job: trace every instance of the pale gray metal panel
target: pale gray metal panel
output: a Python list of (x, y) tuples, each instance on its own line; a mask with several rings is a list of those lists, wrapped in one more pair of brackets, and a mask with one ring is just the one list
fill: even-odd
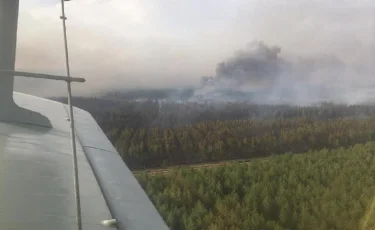
[[(17, 38), (18, 10), (19, 12), (19, 0), (0, 0), (0, 70), (14, 71), (15, 65)], [(51, 124), (47, 118), (39, 113), (34, 111), (30, 111), (19, 107), (14, 103), (13, 96), (14, 75), (7, 72), (0, 72), (0, 104), (2, 108), (0, 111), (0, 121), (21, 123), (31, 123), (51, 127)]]
[[(15, 102), (21, 106), (37, 112), (48, 118), (54, 128), (49, 128), (32, 125), (14, 123), (10, 124), (0, 122), (0, 229), (35, 230), (53, 229), (64, 230), (72, 230), (77, 229), (75, 218), (75, 205), (73, 179), (71, 142), (69, 131), (69, 122), (65, 121), (66, 113), (63, 104), (47, 100), (15, 93)], [(77, 146), (82, 212), (83, 229), (103, 230), (107, 229), (99, 224), (103, 220), (112, 218), (91, 167), (88, 162), (82, 147), (78, 141)]]
[(89, 113), (80, 109), (75, 108), (74, 111), (77, 136), (93, 169), (112, 214), (117, 221), (119, 230), (142, 230), (146, 229), (161, 230), (167, 230), (168, 228), (158, 212), (142, 188), (129, 169), (124, 163), (118, 153)]
[[(19, 0), (0, 0), (0, 65), (0, 69), (14, 70), (15, 66), (16, 51), (17, 37), (18, 13), (19, 5)], [(9, 105), (13, 102), (12, 97), (13, 92), (14, 76), (0, 75), (0, 105)], [(5, 110), (0, 110), (0, 120), (5, 114)]]
[[(103, 150), (117, 153), (117, 151), (103, 132), (100, 127), (96, 122), (94, 118), (87, 112), (83, 110), (78, 108), (74, 108), (74, 117), (77, 122), (75, 123), (76, 129), (79, 133), (79, 138), (82, 146), (86, 146), (91, 147), (98, 148)], [(65, 106), (66, 110), (68, 110), (68, 106)]]
[(69, 121), (65, 119), (69, 118), (68, 117), (65, 111), (63, 104), (50, 100), (30, 95), (22, 94), (23, 93), (14, 92), (13, 96), (15, 103), (19, 106), (26, 109), (37, 112), (43, 112), (43, 115), (48, 118), (53, 127), (53, 131), (59, 132), (63, 132), (68, 137), (70, 137), (70, 130)]

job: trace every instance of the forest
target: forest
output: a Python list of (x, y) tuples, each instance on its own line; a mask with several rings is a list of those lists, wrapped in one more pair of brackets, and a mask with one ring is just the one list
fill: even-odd
[[(73, 104), (90, 112), (116, 148), (126, 164), (134, 172), (136, 177), (170, 228), (174, 230), (188, 230), (201, 229), (218, 230), (267, 229), (271, 230), (292, 229), (338, 229), (359, 229), (366, 230), (375, 228), (375, 105), (345, 105), (326, 103), (308, 106), (274, 105), (256, 104), (245, 102), (211, 103), (185, 102), (171, 102), (159, 100), (115, 100), (108, 98), (77, 98)], [(246, 161), (222, 164), (219, 163), (238, 159)], [(195, 163), (205, 163), (211, 167), (196, 167)], [(157, 168), (164, 168), (163, 173), (158, 173)]]
[[(145, 100), (126, 100), (103, 97), (90, 98), (84, 97), (74, 97), (73, 101), (73, 105), (90, 112), (102, 127), (105, 132), (115, 127), (124, 128), (140, 128), (165, 127), (172, 128), (177, 126), (186, 125), (210, 121), (244, 120), (250, 119), (255, 120), (286, 119), (304, 117), (308, 117), (315, 120), (323, 120), (341, 118), (350, 118), (361, 119), (375, 116), (375, 105), (353, 105), (335, 104), (327, 102), (309, 106), (255, 104), (250, 102), (201, 102), (187, 101), (183, 102), (156, 100), (149, 99)], [(67, 98), (50, 98), (60, 102), (67, 103)]]
[(207, 122), (173, 128), (131, 129), (126, 128), (121, 130), (115, 129), (108, 135), (124, 160), (131, 169), (147, 168), (185, 164), (209, 162), (238, 159), (248, 159), (269, 156), (275, 154), (282, 154), (286, 152), (301, 152), (326, 148), (346, 147), (358, 143), (364, 143), (375, 138), (375, 119), (356, 120), (352, 119), (339, 119), (319, 121), (302, 118), (284, 120), (242, 120)]
[(145, 174), (136, 175), (139, 181), (171, 229), (191, 230), (198, 229), (220, 230), (224, 229), (239, 230), (256, 230), (260, 229), (273, 230), (289, 229), (320, 230), (337, 229), (342, 230), (371, 229), (375, 227), (375, 213), (373, 209), (375, 200), (375, 142), (369, 142), (365, 144), (359, 144), (346, 148), (341, 147), (334, 150), (323, 149), (319, 151), (311, 151), (301, 154), (295, 154), (289, 153), (264, 159), (259, 159), (246, 163), (235, 163), (228, 166), (222, 166), (200, 169), (192, 169), (188, 167), (181, 167), (166, 174)]
[(373, 139), (375, 132), (375, 106), (367, 105), (343, 105), (328, 103), (308, 107), (284, 105), (260, 105), (247, 102), (207, 103), (188, 102), (182, 103), (153, 100), (138, 101), (130, 100), (111, 100), (104, 98), (75, 98), (75, 105), (91, 112), (103, 130), (114, 145), (130, 169), (143, 169), (195, 163), (214, 162), (225, 160), (259, 158), (287, 152), (301, 152), (326, 148), (346, 147), (356, 143), (364, 143)]
[(103, 98), (76, 98), (75, 105), (91, 112), (103, 130), (114, 145), (130, 169), (143, 169), (195, 163), (214, 162), (226, 160), (259, 158), (287, 152), (301, 152), (326, 148), (346, 147), (358, 143), (364, 143), (371, 140), (375, 137), (375, 106), (367, 105), (340, 105), (328, 103), (307, 107), (284, 105), (262, 105), (245, 102), (218, 103), (176, 102), (163, 102), (155, 100), (138, 101), (128, 100), (111, 100)]

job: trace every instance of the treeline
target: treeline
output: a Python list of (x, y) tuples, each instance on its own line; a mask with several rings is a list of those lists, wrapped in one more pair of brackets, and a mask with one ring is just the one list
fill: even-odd
[[(122, 107), (125, 103), (120, 100), (111, 100), (103, 98), (97, 97), (73, 97), (72, 102), (73, 106), (80, 108), (89, 112), (94, 116), (99, 117), (106, 113), (110, 112)], [(57, 101), (68, 105), (68, 101), (66, 97), (52, 97), (48, 99), (52, 100)]]
[(222, 166), (206, 169), (197, 169), (182, 168), (165, 175), (150, 175), (142, 174), (137, 176), (139, 181), (171, 229), (176, 230), (201, 230), (205, 229), (214, 230), (230, 229), (237, 230), (256, 230), (260, 229), (271, 230), (291, 229), (312, 230), (338, 229), (342, 230), (365, 229), (374, 229), (375, 211), (372, 206), (375, 198), (375, 143), (371, 142), (366, 144), (356, 145), (347, 149), (341, 148), (333, 150), (310, 151), (304, 154), (287, 154), (271, 157), (266, 160), (255, 160), (248, 164), (244, 163), (238, 163), (228, 166)]
[(194, 124), (209, 121), (221, 121), (236, 120), (255, 119), (259, 120), (282, 119), (288, 119), (300, 117), (306, 117), (317, 120), (321, 120), (343, 118), (352, 118), (359, 119), (375, 116), (375, 106), (365, 105), (340, 105), (328, 103), (324, 103), (318, 106), (305, 107), (285, 105), (265, 105), (253, 104), (246, 102), (220, 103), (204, 103), (188, 102), (182, 103), (153, 101), (149, 100), (147, 101), (122, 101), (120, 106), (113, 110), (102, 111), (99, 113), (94, 111), (93, 114), (101, 126), (106, 130), (112, 129), (113, 127), (134, 128), (142, 128), (165, 127), (171, 128), (182, 125)]
[(340, 119), (318, 120), (303, 118), (283, 120), (246, 120), (224, 121), (212, 121), (190, 125), (181, 126), (173, 128), (153, 128), (149, 129), (143, 128), (136, 129), (128, 128), (116, 128), (106, 133), (128, 166), (132, 169), (148, 168), (164, 166), (204, 162), (209, 162), (233, 159), (248, 159), (269, 156), (275, 154), (282, 154), (286, 152), (302, 152), (310, 150), (318, 150), (324, 148), (333, 148), (367, 142), (375, 139), (375, 119)]
[[(101, 98), (75, 98), (73, 104), (92, 113), (99, 124), (130, 168), (137, 169), (169, 166), (183, 164), (207, 162), (236, 159), (264, 157), (274, 154), (282, 154), (289, 151), (298, 152), (343, 146), (374, 140), (375, 124), (375, 106), (365, 105), (340, 105), (328, 103), (324, 103), (318, 106), (303, 107), (284, 105), (261, 105), (244, 102), (223, 103), (167, 102), (162, 102), (155, 100), (137, 101), (109, 100)], [(58, 99), (64, 102), (63, 98)]]
[(143, 99), (150, 100), (157, 99), (161, 100), (165, 99), (176, 100), (186, 100), (193, 96), (195, 91), (194, 88), (183, 88), (179, 89), (173, 88), (162, 88), (158, 89), (157, 88), (153, 89), (131, 89), (119, 91), (109, 92), (104, 95), (103, 94), (103, 98), (109, 99), (113, 99), (118, 100), (118, 99), (125, 100), (136, 100)]
[[(151, 100), (145, 100), (141, 101), (133, 100), (123, 100), (112, 97), (96, 98), (74, 97), (73, 101), (73, 105), (88, 111), (93, 115), (101, 126), (106, 131), (111, 130), (116, 127), (127, 128), (133, 128), (174, 127), (182, 125), (194, 124), (209, 121), (218, 121), (255, 119), (259, 120), (278, 119), (288, 119), (300, 117), (306, 117), (317, 120), (321, 120), (341, 118), (367, 118), (375, 115), (375, 105), (343, 105), (328, 103), (323, 103), (319, 105), (305, 107), (301, 106), (281, 105), (268, 105), (254, 104), (247, 102), (215, 102), (209, 103), (187, 102), (181, 103), (169, 101)], [(60, 102), (67, 103), (66, 98), (50, 98)]]

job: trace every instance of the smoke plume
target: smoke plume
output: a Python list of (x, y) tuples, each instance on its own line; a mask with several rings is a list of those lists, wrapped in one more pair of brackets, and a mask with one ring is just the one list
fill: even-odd
[(239, 51), (231, 58), (218, 64), (216, 70), (216, 76), (218, 80), (233, 80), (240, 84), (253, 83), (257, 84), (264, 83), (272, 83), (281, 75), (283, 70), (287, 68), (286, 65), (288, 64), (278, 56), (281, 51), (280, 47), (274, 46), (268, 46), (261, 42), (258, 43), (254, 43), (250, 46), (248, 50)]
[[(68, 35), (72, 76), (85, 77), (88, 82), (73, 85), (74, 95), (90, 96), (98, 92), (140, 88), (169, 88), (198, 87), (190, 100), (243, 100), (264, 103), (283, 103), (308, 104), (324, 100), (348, 103), (363, 103), (373, 100), (375, 45), (375, 0), (354, 1), (350, 0), (292, 0), (288, 1), (272, 0), (211, 0), (207, 1), (195, 0), (184, 1), (154, 0), (76, 0), (66, 4)], [(65, 75), (64, 51), (60, 16), (61, 12), (60, 1), (47, 0), (20, 1), (20, 7), (16, 66), (18, 70)], [(55, 82), (16, 78), (16, 90), (40, 96), (66, 95), (66, 85)], [(179, 93), (167, 93), (171, 99), (179, 98)], [(246, 42), (257, 40), (245, 47)], [(202, 79), (199, 85), (200, 76), (209, 76)]]
[(233, 56), (219, 63), (216, 68), (216, 76), (212, 77), (202, 77), (201, 82), (201, 88), (196, 91), (193, 100), (242, 100), (251, 101), (259, 103), (268, 103), (309, 104), (324, 101), (331, 101), (339, 103), (365, 103), (370, 102), (375, 99), (373, 88), (369, 87), (374, 81), (370, 80), (374, 71), (357, 68), (346, 63), (333, 55), (323, 55), (312, 57), (297, 57), (282, 55), (282, 49), (278, 46), (270, 46), (261, 41), (256, 41), (249, 44), (247, 48), (243, 50), (235, 52)]

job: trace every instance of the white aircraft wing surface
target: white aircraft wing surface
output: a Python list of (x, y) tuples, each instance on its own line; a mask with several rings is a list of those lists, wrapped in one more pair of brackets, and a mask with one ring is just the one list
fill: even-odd
[[(39, 113), (50, 121), (52, 128), (45, 127), (35, 124), (28, 124), (17, 122), (0, 122), (0, 229), (9, 230), (72, 230), (77, 229), (74, 191), (72, 155), (68, 106), (54, 101), (18, 93), (14, 93), (14, 100), (19, 106)], [(80, 193), (83, 230), (103, 230), (108, 228), (101, 225), (101, 220), (116, 219), (118, 230), (163, 230), (168, 228), (154, 206), (114, 148), (90, 114), (78, 108), (74, 108)]]

